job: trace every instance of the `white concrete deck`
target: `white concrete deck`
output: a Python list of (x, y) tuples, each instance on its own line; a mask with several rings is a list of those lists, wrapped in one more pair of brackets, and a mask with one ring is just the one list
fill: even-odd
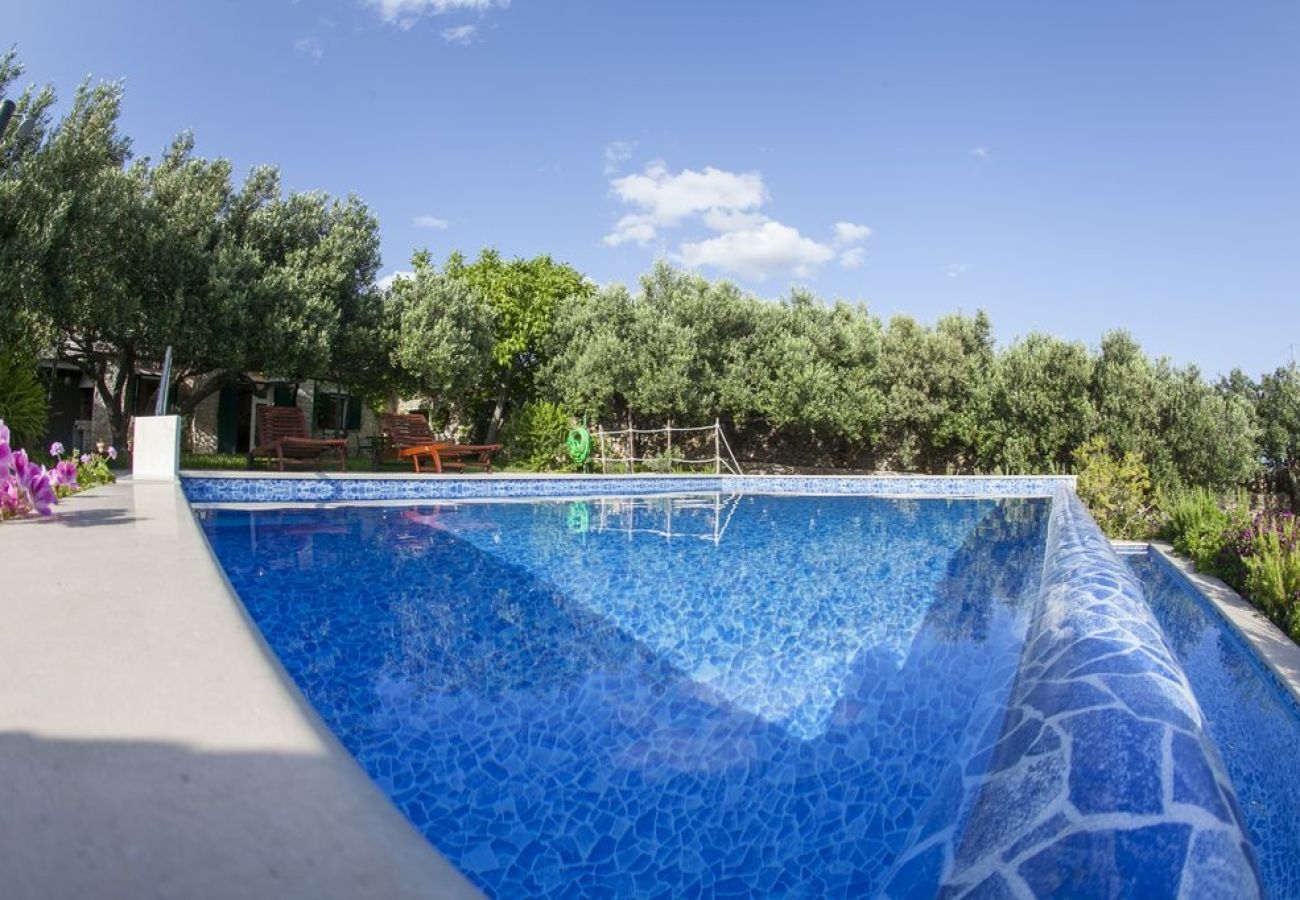
[(415, 898), (476, 896), (475, 890), (409, 824), (372, 783), (305, 702), (265, 645), (220, 573), (176, 484), (123, 482), (64, 500), (55, 519), (0, 524), (0, 896), (9, 900), (82, 898)]

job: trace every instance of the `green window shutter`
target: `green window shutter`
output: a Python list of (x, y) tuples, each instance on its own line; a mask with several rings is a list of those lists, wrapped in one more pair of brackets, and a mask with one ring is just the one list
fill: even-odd
[(276, 384), (274, 387), (274, 405), (279, 406), (296, 406), (296, 389), (294, 385), (288, 384)]
[(346, 403), (346, 429), (350, 431), (357, 431), (361, 429), (362, 425), (362, 402), (360, 397), (349, 396), (344, 399)]

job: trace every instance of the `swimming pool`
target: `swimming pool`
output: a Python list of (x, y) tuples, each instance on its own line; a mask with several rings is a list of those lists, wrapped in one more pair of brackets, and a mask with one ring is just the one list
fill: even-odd
[[(790, 496), (698, 490), (692, 494), (306, 508), (198, 508), (201, 524), (230, 581), (295, 682), (369, 774), (428, 839), (483, 889), (494, 896), (869, 895), (982, 896), (1011, 884), (1040, 895), (1094, 884), (1226, 886), (1247, 897), (1255, 887), (1253, 864), (1234, 815), (1232, 792), (1198, 726), (1199, 713), (1165, 648), (1147, 649), (1149, 613), (1135, 613), (1121, 566), (1073, 498)], [(1076, 639), (1080, 614), (1111, 622), (1092, 643)], [(1181, 748), (1172, 763), (1132, 751), (1172, 740)], [(234, 489), (187, 486), (193, 500)], [(1093, 684), (1107, 691), (1107, 702), (1082, 701)], [(309, 488), (277, 482), (270, 499)], [(1160, 781), (1181, 785), (1179, 796), (1160, 796)], [(1119, 782), (1112, 775), (1117, 760), (1133, 771)]]

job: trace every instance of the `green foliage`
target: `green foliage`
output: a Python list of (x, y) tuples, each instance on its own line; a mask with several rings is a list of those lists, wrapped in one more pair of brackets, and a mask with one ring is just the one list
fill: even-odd
[(1300, 642), (1300, 537), (1297, 527), (1297, 521), (1294, 517), (1283, 520), (1277, 527), (1264, 530), (1254, 540), (1251, 554), (1244, 559), (1246, 570), (1245, 588), (1250, 599), (1295, 640)]
[(1031, 334), (1007, 348), (998, 358), (993, 379), (991, 411), (984, 425), (981, 456), (986, 467), (1010, 473), (1031, 474), (1062, 470), (1070, 465), (1074, 450), (1084, 443), (1098, 419), (1087, 393), (1093, 369), (1086, 347), (1041, 334)]
[[(232, 184), (230, 162), (195, 157), (193, 136), (181, 134), (156, 161), (132, 160), (131, 141), (119, 131), (121, 85), (85, 83), (78, 89), (66, 114), (55, 124), (49, 120), (53, 91), (29, 89), (20, 100), (20, 115), (33, 117), (37, 125), (25, 139), (12, 128), (0, 148), (0, 297), (6, 310), (0, 336), (20, 346), (59, 347), (64, 359), (78, 365), (107, 407), (117, 443), (126, 439), (130, 375), (141, 367), (158, 366), (166, 345), (173, 345), (176, 379), (199, 378), (197, 389), (177, 398), (182, 415), (243, 371), (261, 371), (297, 380), (315, 376), (354, 385), (376, 375), (375, 361), (388, 365), (388, 348), (375, 350), (357, 336), (369, 336), (381, 306), (373, 284), (379, 262), (377, 221), (356, 197), (340, 202), (320, 193), (282, 193), (276, 169), (257, 166), (239, 189)], [(11, 54), (0, 61), (0, 85), (11, 83), (21, 70)]]
[(114, 483), (116, 479), (109, 467), (109, 461), (106, 456), (98, 453), (91, 453), (86, 461), (78, 460), (77, 471), (77, 482), (80, 489), (85, 490), (102, 485)]
[(942, 471), (971, 471), (975, 466), (982, 424), (987, 421), (994, 353), (990, 322), (982, 311), (974, 317), (945, 316), (930, 330), (906, 316), (894, 317), (885, 333), (880, 364), (874, 378), (885, 399), (884, 438), (892, 464), (905, 470)]
[(1149, 537), (1154, 532), (1155, 508), (1150, 472), (1139, 453), (1130, 449), (1118, 455), (1112, 452), (1104, 438), (1092, 438), (1075, 450), (1073, 458), (1077, 482), (1077, 492), (1105, 533), (1114, 539), (1141, 539)]
[(459, 253), (452, 253), (444, 267), (445, 275), (465, 282), (487, 303), (493, 314), (490, 384), (494, 405), (488, 429), (488, 439), (492, 439), (503, 421), (508, 405), (523, 403), (533, 397), (536, 372), (544, 361), (543, 348), (552, 332), (557, 304), (568, 297), (588, 297), (595, 288), (577, 270), (546, 255), (525, 259), (503, 260), (495, 250), (485, 249), (473, 263), (467, 263)]
[(430, 265), (426, 256), (416, 255), (414, 277), (398, 279), (390, 289), (387, 303), (397, 323), (397, 337), (392, 361), (407, 374), (419, 393), (427, 394), (439, 406), (463, 411), (487, 386), (492, 363), (493, 319), (490, 305), (464, 280), (439, 272)]
[(1277, 488), (1290, 494), (1294, 509), (1300, 502), (1300, 368), (1294, 362), (1262, 377), (1257, 392), (1257, 416), (1261, 427), (1260, 450)]
[(46, 388), (38, 381), (35, 361), (25, 354), (9, 351), (0, 353), (0, 417), (11, 430), (11, 442), (14, 447), (33, 446), (45, 436), (48, 416)]
[(1193, 560), (1201, 571), (1212, 571), (1227, 542), (1231, 518), (1221, 505), (1216, 494), (1203, 487), (1194, 487), (1177, 493), (1164, 504), (1167, 517), (1166, 533), (1171, 539), (1175, 550)]
[(522, 405), (506, 426), (504, 433), (504, 454), (509, 462), (532, 471), (564, 471), (572, 469), (565, 442), (572, 420), (562, 408), (548, 401), (531, 401)]

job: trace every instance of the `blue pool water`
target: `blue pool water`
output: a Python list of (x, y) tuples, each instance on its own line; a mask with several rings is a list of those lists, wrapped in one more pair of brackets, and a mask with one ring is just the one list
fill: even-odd
[(936, 790), (946, 771), (972, 767), (975, 747), (999, 728), (1039, 583), (1050, 500), (921, 500), (710, 495), (330, 509), (199, 509), (201, 524), (240, 597), (295, 681), (361, 764), (419, 830), (478, 885), (493, 896), (870, 895), (884, 885), (919, 830), (957, 823), (966, 812), (961, 795)]
[(1162, 562), (1144, 553), (1125, 557), (1127, 563), (1142, 584), (1146, 599), (1183, 668), (1206, 717), (1209, 732), (1219, 749), (1234, 785), (1255, 850), (1266, 895), (1278, 899), (1300, 897), (1300, 708), (1237, 633), (1214, 611), (1203, 597)]

